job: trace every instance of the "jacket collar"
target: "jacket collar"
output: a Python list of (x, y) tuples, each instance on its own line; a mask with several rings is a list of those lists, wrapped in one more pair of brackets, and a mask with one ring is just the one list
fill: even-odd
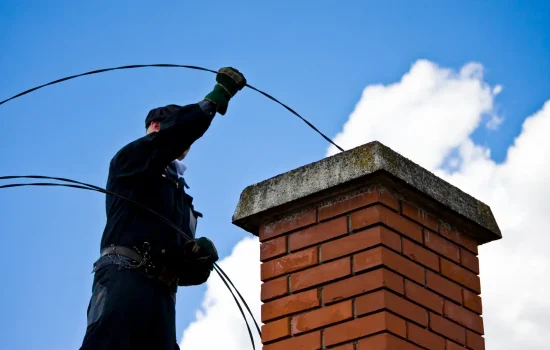
[(187, 167), (183, 162), (176, 159), (177, 160), (174, 160), (172, 164), (174, 165), (176, 172), (178, 175), (178, 177), (183, 177), (184, 174), (187, 168)]
[(171, 177), (173, 180), (178, 182), (182, 184), (185, 188), (189, 188), (189, 187), (184, 178), (184, 173), (187, 168), (187, 166), (182, 163), (182, 162), (178, 160), (174, 160), (173, 162), (169, 164), (167, 168), (166, 167), (167, 176)]

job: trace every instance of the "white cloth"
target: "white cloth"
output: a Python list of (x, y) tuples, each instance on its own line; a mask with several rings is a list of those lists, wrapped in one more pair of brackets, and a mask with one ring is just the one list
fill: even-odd
[(183, 162), (177, 159), (175, 160), (174, 160), (178, 176), (178, 178), (179, 178), (183, 177), (185, 170), (186, 172), (187, 167)]

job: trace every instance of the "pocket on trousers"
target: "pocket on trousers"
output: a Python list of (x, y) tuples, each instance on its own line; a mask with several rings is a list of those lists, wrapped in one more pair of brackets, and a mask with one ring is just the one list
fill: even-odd
[(99, 283), (97, 283), (94, 288), (90, 302), (87, 318), (87, 325), (88, 327), (99, 320), (103, 312), (105, 301), (107, 294), (107, 287)]

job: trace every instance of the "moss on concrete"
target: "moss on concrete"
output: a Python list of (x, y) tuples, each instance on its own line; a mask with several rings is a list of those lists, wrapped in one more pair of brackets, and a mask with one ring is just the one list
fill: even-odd
[(321, 193), (325, 193), (331, 189), (345, 187), (349, 184), (360, 182), (376, 173), (382, 173), (420, 193), (434, 202), (467, 219), (473, 225), (481, 230), (479, 241), (483, 242), (501, 238), (501, 233), (489, 207), (389, 148), (375, 141), (335, 155), (277, 176), (246, 188), (243, 192), (234, 214), (233, 220), (235, 224), (252, 231), (263, 214), (272, 212), (276, 208), (280, 208), (299, 201), (306, 201)]

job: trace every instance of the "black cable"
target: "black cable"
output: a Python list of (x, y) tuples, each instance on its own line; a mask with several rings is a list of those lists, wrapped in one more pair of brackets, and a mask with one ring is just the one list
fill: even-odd
[(244, 302), (244, 297), (243, 297), (235, 286), (223, 270), (220, 269), (220, 271), (227, 279), (231, 285), (235, 290), (239, 296), (241, 300), (243, 300), (245, 306), (248, 312), (251, 316), (257, 329), (258, 334), (261, 336), (261, 331), (259, 326), (255, 319), (254, 320), (253, 314), (246, 302)]
[[(181, 234), (187, 239), (192, 239), (184, 232), (182, 230), (160, 214), (140, 203), (118, 194), (104, 189), (100, 187), (82, 182), (70, 179), (58, 177), (53, 177), (38, 175), (26, 175), (24, 176), (1, 176), (0, 180), (21, 179), (21, 178), (34, 179), (51, 179), (68, 182), (73, 184), (64, 184), (43, 182), (37, 183), (14, 183), (6, 185), (0, 185), (0, 189), (30, 186), (57, 187), (64, 187), (88, 190), (102, 193), (114, 196), (137, 205), (153, 214)], [(218, 264), (214, 263), (214, 267), (217, 273), (224, 283), (232, 295), (237, 304), (245, 322), (249, 333), (253, 348), (255, 349), (254, 339), (244, 312), (237, 298), (229, 286), (231, 284), (239, 296), (241, 300), (250, 314), (257, 329), (258, 333), (261, 338), (261, 331), (248, 305), (229, 277)]]
[[(180, 233), (183, 234), (186, 239), (192, 239), (187, 235), (179, 228), (170, 221), (158, 213), (149, 208), (143, 204), (113, 192), (107, 190), (100, 187), (70, 179), (37, 175), (26, 175), (24, 176), (4, 176), (0, 177), (0, 180), (5, 180), (23, 178), (46, 179), (51, 179), (68, 182), (80, 185), (83, 185), (81, 186), (60, 184), (49, 183), (48, 186), (60, 186), (77, 188), (93, 190), (99, 192), (117, 197), (130, 202), (153, 214), (162, 221), (176, 230)], [(0, 188), (18, 187), (28, 185), (38, 186), (42, 183), (36, 183), (32, 184), (23, 184), (5, 185)]]
[[(246, 319), (244, 312), (234, 293), (231, 293), (240, 311), (244, 318), (249, 335), (250, 336), (253, 348), (255, 350), (255, 344), (253, 338), (252, 332), (250, 328), (249, 324)], [(230, 288), (227, 282), (222, 277), (222, 280), (228, 289), (230, 289)], [(220, 275), (221, 268), (218, 272), (219, 266), (215, 266), (214, 268), (218, 273)], [(236, 288), (235, 289), (240, 296), (240, 294)], [(258, 331), (260, 335), (261, 338), (261, 333), (258, 329)], [(257, 323), (255, 327), (258, 327)], [(254, 322), (256, 323), (255, 319)], [(247, 308), (248, 310), (248, 305)]]
[[(5, 185), (1, 185), (0, 189), (29, 186), (60, 187), (67, 187), (94, 191), (107, 194), (111, 194), (123, 199), (127, 200), (138, 205), (154, 214), (162, 220), (187, 238), (190, 239), (187, 235), (176, 226), (159, 214), (135, 201), (92, 185), (84, 186), (88, 184), (73, 180), (61, 178), (56, 178), (44, 176), (31, 175), (29, 176), (6, 176), (0, 177), (0, 180), (3, 180), (17, 178), (42, 178), (46, 179), (49, 178), (63, 180), (68, 180), (68, 181), (76, 184), (42, 183), (18, 183)], [(228, 284), (228, 281), (230, 283), (238, 294), (251, 316), (261, 338), (261, 331), (248, 305), (238, 290), (227, 275), (220, 266), (215, 263), (214, 264), (216, 271), (234, 298), (239, 308), (247, 327), (254, 350), (255, 348), (254, 340), (248, 322), (240, 304)]]
[[(53, 81), (24, 91), (0, 102), (1, 105), (9, 101), (27, 94), (50, 85), (52, 85), (83, 76), (96, 74), (110, 71), (119, 70), (152, 67), (177, 68), (184, 68), (210, 72), (216, 74), (217, 72), (213, 70), (197, 66), (187, 65), (165, 64), (146, 64), (142, 65), (131, 65), (95, 70), (59, 79)], [(270, 95), (246, 83), (247, 87), (261, 94), (279, 104), (306, 123), (311, 128), (319, 134), (330, 143), (343, 152), (344, 150), (318, 129), (310, 122), (304, 118), (298, 113), (291, 108)]]
[(148, 64), (146, 65), (132, 65), (103, 69), (95, 70), (75, 75), (70, 76), (52, 81), (48, 83), (29, 89), (11, 97), (0, 102), (0, 106), (1, 105), (9, 101), (27, 94), (50, 85), (53, 85), (64, 81), (71, 80), (83, 76), (96, 74), (111, 71), (118, 70), (139, 68), (150, 67), (165, 67), (186, 68), (207, 71), (214, 73), (218, 72), (204, 68), (195, 66), (182, 65), (166, 64)]
[[(75, 185), (47, 183), (13, 184), (0, 186), (0, 189), (5, 188), (25, 186), (58, 186), (82, 189), (91, 190), (119, 197), (139, 206), (155, 215), (161, 220), (181, 233), (188, 239), (191, 239), (187, 235), (167, 219), (140, 203), (93, 185), (88, 184), (66, 178), (33, 175), (29, 176), (8, 176), (0, 177), (1, 180), (20, 178), (53, 179), (72, 183)], [(118, 70), (151, 67), (182, 68), (192, 69), (210, 72), (216, 74), (216, 71), (197, 66), (169, 64), (148, 64), (144, 65), (130, 65), (91, 71), (59, 79), (30, 89), (13, 96), (0, 102), (1, 105), (9, 101), (45, 87), (83, 76)], [(216, 271), (236, 301), (247, 326), (253, 347), (255, 348), (251, 331), (245, 315), (239, 302), (229, 286), (231, 284), (244, 304), (252, 318), (259, 334), (261, 337), (261, 331), (248, 305), (238, 290), (224, 271), (215, 263)], [(246, 84), (247, 87), (263, 95), (273, 101), (279, 104), (306, 123), (308, 126), (341, 151), (345, 151), (330, 139), (311, 123), (290, 107), (263, 91), (254, 87), (250, 84)]]

